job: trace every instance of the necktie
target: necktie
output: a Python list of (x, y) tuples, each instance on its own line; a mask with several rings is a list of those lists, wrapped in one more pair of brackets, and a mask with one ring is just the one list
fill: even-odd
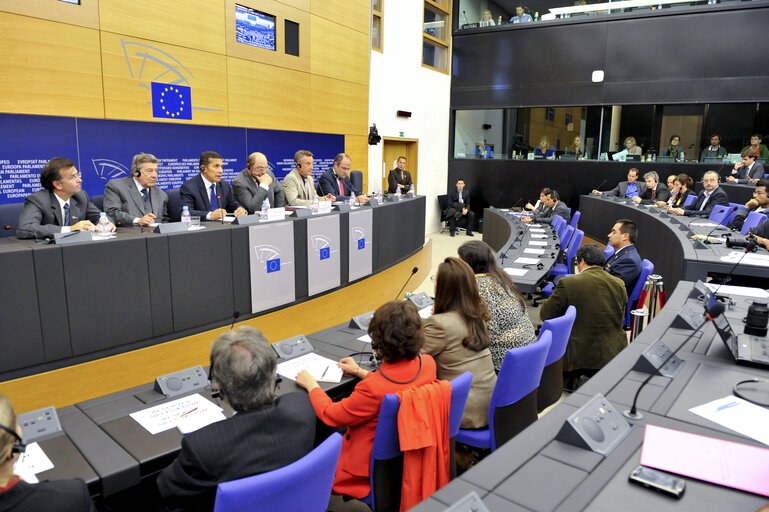
[(656, 199), (656, 189), (652, 189), (652, 193), (651, 196), (652, 200)]
[(709, 196), (707, 193), (704, 197), (702, 204), (701, 204), (699, 209), (700, 211), (704, 209), (708, 201), (709, 197)]
[(64, 220), (63, 225), (65, 226), (69, 226), (70, 224), (70, 207), (69, 203), (65, 203), (63, 206), (64, 210)]
[(339, 187), (341, 197), (346, 195), (344, 191), (343, 180), (342, 178), (339, 178)]
[(305, 199), (309, 199), (309, 195), (308, 181), (306, 177), (303, 177), (304, 184), (305, 198)]
[(216, 185), (212, 183), (211, 188), (210, 199), (211, 211), (217, 210), (219, 208), (216, 191)]
[(143, 200), (146, 202), (148, 201), (149, 197), (149, 192), (147, 188), (142, 188), (141, 192)]

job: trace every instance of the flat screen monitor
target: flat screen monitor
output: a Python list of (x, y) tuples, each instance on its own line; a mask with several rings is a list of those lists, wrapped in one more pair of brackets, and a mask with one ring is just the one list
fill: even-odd
[(272, 51), (276, 50), (276, 17), (244, 6), (236, 4), (236, 11), (235, 15), (236, 27), (236, 41), (245, 44)]

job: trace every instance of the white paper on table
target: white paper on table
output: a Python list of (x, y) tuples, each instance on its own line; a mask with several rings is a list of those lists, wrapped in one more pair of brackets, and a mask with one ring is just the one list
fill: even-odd
[(132, 418), (153, 435), (176, 427), (183, 421), (191, 421), (191, 416), (200, 416), (193, 421), (201, 423), (205, 421), (209, 424), (220, 420), (222, 408), (197, 393), (188, 396), (152, 407), (130, 414)]
[(535, 264), (539, 262), (539, 259), (522, 257), (519, 257), (514, 260), (515, 263), (528, 264)]
[(504, 212), (508, 212), (511, 210), (509, 209), (500, 209), (500, 211)]
[(331, 212), (333, 206), (333, 202), (331, 201), (320, 201), (318, 205), (318, 212), (321, 213), (327, 213)]
[(529, 226), (530, 230), (532, 228), (541, 228), (542, 225), (539, 223), (530, 223)]
[(159, 225), (161, 224), (158, 222), (154, 222), (156, 223), (151, 223), (147, 226), (145, 227), (150, 227), (154, 228), (158, 226)]
[(18, 475), (21, 479), (28, 483), (38, 483), (37, 474), (54, 468), (54, 465), (36, 441), (27, 445), (24, 453), (22, 453), (14, 466), (14, 473)]
[(364, 335), (359, 337), (356, 339), (363, 342), (371, 343), (371, 337), (367, 334)]
[(430, 306), (426, 306), (419, 310), (419, 316), (424, 319), (428, 318), (432, 315), (433, 311), (433, 305), (428, 305)]
[(340, 383), (343, 373), (342, 369), (337, 366), (337, 362), (313, 352), (278, 364), (277, 371), (283, 377), (291, 380), (295, 380), (297, 374), (306, 369), (317, 381)]
[(529, 231), (533, 233), (545, 233), (545, 229), (541, 228), (531, 228)]
[(220, 411), (210, 411), (205, 414), (190, 414), (181, 419), (177, 424), (177, 428), (181, 434), (185, 435), (216, 422), (221, 421), (226, 419), (226, 416)]
[(541, 241), (531, 241), (531, 239), (528, 243), (528, 245), (539, 246), (546, 246), (547, 244), (547, 242)]
[[(229, 223), (233, 223), (236, 218), (234, 215), (230, 216), (231, 215), (228, 215), (223, 218), (224, 222)], [(215, 222), (221, 222), (221, 218), (220, 220), (216, 220)]]
[(711, 222), (693, 222), (688, 225), (690, 226), (699, 226), (704, 227), (711, 228), (721, 225)]
[(764, 255), (740, 252), (741, 251), (732, 251), (727, 255), (720, 258), (721, 261), (732, 263), (740, 262), (740, 264), (763, 266), (769, 266), (769, 256)]
[(268, 208), (267, 213), (267, 221), (284, 220), (286, 216), (286, 212), (285, 207), (279, 207), (275, 208)]
[(523, 253), (530, 254), (535, 254), (540, 255), (545, 253), (544, 249), (529, 248), (525, 248), (527, 249), (524, 249)]
[(531, 234), (530, 236), (531, 238), (540, 239), (546, 239), (547, 237), (547, 235), (543, 234)]
[(729, 285), (716, 285), (709, 283), (705, 284), (715, 293), (717, 290), (719, 294), (734, 296), (738, 296), (765, 299), (769, 299), (769, 292), (763, 289), (751, 287), (745, 287)]
[(523, 269), (508, 267), (504, 268), (504, 269), (510, 276), (521, 276), (525, 275), (528, 271), (528, 269)]
[(689, 411), (727, 428), (763, 443), (769, 445), (769, 410), (732, 395), (689, 409)]

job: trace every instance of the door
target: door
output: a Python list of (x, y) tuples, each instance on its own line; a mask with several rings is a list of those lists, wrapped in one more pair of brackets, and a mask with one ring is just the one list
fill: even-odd
[(418, 163), (418, 140), (414, 139), (407, 139), (383, 137), (383, 151), (382, 172), (382, 192), (386, 191), (388, 187), (387, 177), (390, 170), (396, 168), (397, 159), (401, 156), (407, 157), (407, 163), (405, 169), (410, 172), (414, 185), (417, 191)]

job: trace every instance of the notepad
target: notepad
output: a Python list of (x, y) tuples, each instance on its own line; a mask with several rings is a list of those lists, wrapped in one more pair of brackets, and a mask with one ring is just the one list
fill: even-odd
[(277, 371), (283, 377), (291, 380), (295, 380), (297, 375), (303, 370), (307, 370), (317, 381), (340, 383), (343, 373), (342, 369), (337, 366), (337, 362), (313, 352), (278, 364)]
[(38, 478), (35, 476), (40, 473), (54, 468), (54, 465), (36, 441), (27, 445), (24, 453), (19, 458), (14, 466), (14, 473), (18, 475), (21, 479), (28, 483), (38, 483)]
[(529, 271), (526, 269), (522, 269), (516, 268), (508, 267), (503, 269), (511, 276), (517, 276), (519, 277), (524, 275)]
[(182, 423), (182, 429), (187, 432), (197, 429), (225, 418), (222, 408), (197, 393), (187, 396), (130, 414), (133, 419), (153, 435), (177, 427)]

